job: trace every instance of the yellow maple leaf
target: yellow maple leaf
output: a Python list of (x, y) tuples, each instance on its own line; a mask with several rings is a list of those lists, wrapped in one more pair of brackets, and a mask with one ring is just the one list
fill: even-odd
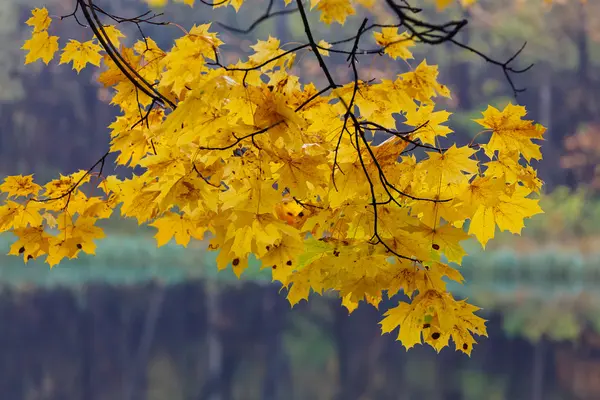
[(482, 114), (484, 118), (480, 119), (475, 119), (474, 121), (492, 131), (492, 136), (489, 142), (484, 148), (487, 155), (491, 158), (496, 151), (503, 152), (519, 152), (529, 162), (532, 158), (538, 160), (542, 157), (540, 150), (540, 146), (532, 142), (532, 140), (543, 140), (543, 135), (546, 129), (542, 126), (527, 120), (521, 120), (526, 114), (526, 108), (522, 106), (517, 106), (510, 103), (501, 111), (490, 105)]
[(327, 57), (330, 54), (328, 50), (323, 50), (325, 49), (329, 49), (333, 46), (324, 40), (320, 40), (318, 43), (319, 49), (319, 53), (322, 55)]
[[(107, 54), (104, 54), (104, 64), (107, 68), (99, 74), (98, 81), (106, 87), (114, 86), (118, 83), (127, 81), (127, 78), (120, 69)], [(140, 66), (141, 56), (135, 54), (133, 49), (126, 47), (122, 47), (120, 51), (122, 57), (127, 64), (137, 69)]]
[(463, 229), (457, 228), (450, 224), (446, 224), (442, 226), (433, 228), (426, 226), (418, 229), (423, 232), (426, 239), (430, 241), (433, 249), (444, 254), (450, 263), (451, 262), (460, 263), (463, 257), (467, 254), (463, 247), (460, 244), (461, 241), (467, 240), (469, 236)]
[(506, 230), (512, 233), (519, 234), (524, 226), (524, 219), (543, 212), (538, 203), (538, 199), (530, 199), (525, 197), (531, 193), (527, 188), (520, 186), (516, 186), (512, 194), (504, 193), (489, 196), (488, 201), (479, 205), (471, 220), (469, 228), (469, 234), (473, 234), (482, 245), (484, 249), (488, 241), (495, 236), (496, 224), (502, 231)]
[(145, 0), (146, 3), (151, 7), (161, 8), (167, 5), (168, 4), (168, 0)]
[(99, 219), (105, 219), (110, 217), (113, 211), (114, 206), (114, 202), (115, 196), (107, 200), (103, 198), (98, 197), (94, 197), (86, 198), (79, 210), (78, 213), (83, 216), (96, 218)]
[(417, 164), (417, 169), (419, 173), (423, 174), (425, 182), (431, 187), (438, 188), (448, 182), (455, 183), (460, 183), (478, 171), (478, 162), (470, 157), (477, 151), (467, 146), (457, 147), (454, 143), (449, 149), (442, 153), (430, 151), (426, 153), (428, 158)]
[(422, 102), (427, 102), (434, 96), (439, 95), (450, 98), (450, 92), (447, 86), (438, 83), (437, 78), (439, 73), (437, 65), (427, 65), (425, 58), (417, 67), (414, 71), (407, 72), (403, 74), (399, 75), (405, 85), (405, 89), (411, 97)]
[(138, 164), (146, 154), (148, 154), (152, 151), (151, 144), (141, 128), (125, 132), (122, 132), (111, 141), (111, 152), (121, 152), (117, 158), (117, 164), (134, 166)]
[(182, 3), (188, 5), (188, 6), (193, 7), (195, 3), (195, 0), (175, 0), (175, 2)]
[(11, 255), (19, 255), (23, 256), (25, 262), (48, 253), (49, 249), (51, 236), (47, 234), (42, 226), (31, 226), (29, 227), (14, 229), (13, 233), (17, 236), (18, 240), (12, 244), (8, 254)]
[(487, 242), (495, 236), (496, 224), (493, 207), (489, 207), (484, 205), (479, 205), (475, 213), (471, 219), (468, 233), (474, 235), (481, 244), (484, 249), (485, 249)]
[(527, 197), (531, 191), (525, 187), (516, 185), (511, 195), (505, 194), (500, 196), (498, 204), (494, 208), (495, 222), (502, 231), (508, 231), (514, 234), (520, 234), (524, 226), (524, 219), (529, 218), (535, 215), (543, 213), (543, 211), (539, 205), (539, 199), (532, 199)]
[[(285, 52), (280, 47), (280, 40), (269, 36), (267, 41), (258, 40), (256, 44), (251, 46), (255, 53), (249, 56), (249, 61), (256, 66), (261, 65)], [(278, 60), (261, 67), (261, 71), (265, 72), (278, 66), (282, 68), (289, 62), (292, 60), (293, 54), (289, 56), (282, 57)]]
[(439, 351), (446, 346), (450, 337), (455, 343), (456, 349), (470, 355), (474, 341), (473, 334), (486, 335), (484, 320), (472, 314), (479, 309), (469, 305), (462, 301), (457, 301), (448, 293), (430, 289), (417, 295), (410, 304), (403, 302), (387, 311), (381, 323), (383, 333), (389, 333), (399, 326), (400, 328), (397, 340), (401, 341), (405, 348), (409, 349), (423, 340)]
[[(74, 196), (73, 190), (75, 185), (79, 182), (79, 184), (85, 184), (91, 179), (87, 171), (81, 170), (73, 174), (67, 176), (60, 174), (60, 178), (52, 180), (44, 185), (44, 190), (43, 195), (48, 198), (65, 197), (66, 193), (71, 192)], [(46, 203), (47, 208), (51, 203)]]
[(293, 282), (287, 293), (287, 298), (291, 306), (293, 307), (301, 301), (304, 300), (308, 300), (311, 288), (311, 286), (308, 274), (295, 274)]
[(214, 2), (214, 8), (225, 7), (230, 5), (238, 12), (245, 0), (222, 0)]
[(46, 259), (46, 263), (48, 263), (51, 268), (59, 264), (63, 259), (67, 258), (71, 259), (76, 258), (81, 250), (81, 246), (80, 239), (69, 237), (65, 238), (63, 234), (49, 239), (49, 246)]
[(92, 41), (81, 42), (71, 39), (68, 44), (64, 48), (60, 60), (60, 64), (71, 62), (73, 63), (73, 69), (77, 71), (78, 73), (89, 63), (96, 66), (100, 66), (102, 47)]
[(369, 9), (373, 7), (376, 1), (374, 0), (354, 0), (363, 7)]
[(401, 302), (395, 307), (390, 309), (384, 314), (385, 318), (380, 322), (382, 333), (389, 333), (396, 329), (399, 326), (400, 327), (397, 340), (401, 341), (403, 345), (407, 350), (414, 346), (414, 345), (422, 342), (421, 335), (425, 322), (424, 321), (425, 315), (417, 312), (413, 312), (413, 307), (409, 304), (405, 302)]
[(33, 175), (29, 175), (25, 176), (21, 175), (15, 176), (9, 176), (4, 179), (4, 182), (0, 186), (0, 191), (7, 193), (9, 197), (16, 197), (20, 196), (24, 197), (37, 194), (41, 190), (41, 186), (33, 182)]
[(40, 214), (41, 203), (35, 202), (29, 202), (25, 205), (10, 201), (6, 201), (4, 206), (0, 206), (0, 232), (6, 231), (12, 228), (36, 227), (42, 225), (42, 218)]
[(36, 8), (32, 10), (32, 15), (26, 22), (26, 24), (33, 27), (33, 33), (44, 31), (48, 29), (50, 25), (52, 20), (49, 16), (48, 10), (44, 7), (42, 8)]
[(28, 50), (25, 60), (25, 64), (32, 63), (40, 59), (47, 65), (53, 58), (55, 53), (58, 49), (58, 36), (51, 36), (45, 31), (41, 31), (39, 32), (34, 32), (31, 38), (27, 40), (21, 48), (24, 50)]
[(398, 33), (398, 28), (393, 28), (388, 27), (384, 28), (383, 27), (381, 32), (374, 32), (374, 37), (378, 45), (385, 47), (384, 53), (388, 55), (393, 59), (395, 59), (399, 57), (404, 60), (412, 59), (413, 56), (409, 49), (410, 47), (414, 47), (415, 43), (407, 32)]
[[(184, 90), (190, 87), (189, 84), (198, 78), (199, 73), (209, 72), (206, 63), (206, 58), (211, 59), (214, 55), (214, 49), (218, 47), (221, 43), (214, 32), (208, 32), (210, 24), (203, 24), (205, 25), (195, 26), (190, 30), (189, 34), (177, 40), (174, 48), (163, 57), (160, 58), (159, 67), (167, 69), (160, 76), (160, 85), (164, 87), (171, 87), (175, 94), (180, 96)], [(149, 46), (155, 53), (158, 48), (150, 47), (151, 42)]]
[(350, 0), (311, 0), (311, 9), (316, 6), (321, 12), (320, 20), (328, 24), (330, 24), (335, 21), (343, 25), (345, 22), (347, 17), (356, 13), (356, 12)]
[(290, 154), (283, 149), (278, 151), (277, 162), (272, 164), (272, 170), (280, 184), (285, 187), (295, 187), (290, 193), (294, 196), (305, 198), (318, 187), (326, 188), (329, 170), (322, 166), (326, 161), (326, 155), (322, 153), (320, 154), (310, 154), (306, 151)]
[(299, 256), (304, 250), (303, 237), (298, 233), (291, 235), (286, 234), (282, 236), (281, 240), (270, 248), (268, 252), (261, 257), (261, 261), (263, 262), (263, 267), (270, 267), (272, 270), (272, 275), (273, 279), (285, 284), (293, 271), (296, 267), (296, 262)]
[[(437, 11), (442, 11), (448, 7), (448, 6), (453, 3), (457, 1), (455, 0), (435, 0)], [(464, 7), (468, 7), (478, 1), (476, 0), (459, 0), (459, 3)], [(551, 0), (543, 0), (546, 1), (553, 1)]]
[(53, 228), (55, 228), (58, 224), (58, 223), (54, 215), (49, 212), (45, 212), (47, 213), (42, 214), (42, 216), (48, 227)]
[(117, 28), (113, 25), (104, 25), (103, 28), (104, 32), (110, 41), (111, 44), (118, 48), (119, 47), (120, 39), (125, 37), (125, 35)]
[(464, 353), (470, 356), (473, 349), (473, 344), (477, 344), (472, 335), (487, 336), (487, 331), (485, 325), (486, 320), (473, 314), (481, 308), (476, 307), (467, 303), (463, 300), (454, 303), (454, 311), (456, 322), (452, 328), (451, 333), (452, 339), (455, 344), (455, 349)]
[(155, 236), (157, 242), (157, 246), (160, 247), (166, 244), (174, 237), (177, 244), (187, 247), (191, 238), (202, 240), (206, 231), (208, 230), (208, 227), (199, 226), (197, 222), (192, 219), (187, 215), (182, 215), (175, 213), (169, 212), (148, 225), (157, 228), (157, 232)]
[(103, 229), (95, 225), (97, 221), (97, 218), (86, 216), (79, 216), (74, 222), (70, 222), (64, 218), (58, 218), (59, 224), (59, 229), (64, 233), (64, 237), (70, 240), (74, 240), (77, 249), (79, 249), (88, 254), (95, 254), (96, 245), (93, 240), (96, 239), (101, 239), (105, 237)]
[(405, 124), (412, 127), (421, 127), (410, 136), (420, 139), (422, 143), (426, 144), (435, 145), (437, 136), (445, 137), (453, 131), (448, 127), (440, 124), (447, 122), (448, 118), (451, 114), (447, 111), (439, 111), (433, 112), (434, 104), (424, 104), (417, 109), (409, 110), (407, 111)]

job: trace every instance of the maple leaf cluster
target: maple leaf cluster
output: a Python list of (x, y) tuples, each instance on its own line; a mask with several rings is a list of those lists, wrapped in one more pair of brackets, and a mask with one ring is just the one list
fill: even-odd
[[(541, 159), (539, 144), (545, 129), (526, 119), (526, 108), (510, 104), (501, 110), (490, 106), (476, 122), (483, 127), (476, 144), (439, 148), (439, 138), (453, 134), (447, 123), (450, 112), (436, 109), (435, 97), (451, 97), (448, 88), (438, 82), (438, 67), (423, 60), (391, 80), (365, 81), (358, 78), (348, 83), (319, 89), (313, 83), (303, 83), (293, 71), (297, 52), (310, 52), (321, 61), (336, 47), (312, 36), (309, 43), (287, 51), (276, 38), (256, 42), (251, 56), (232, 65), (222, 65), (219, 56), (223, 42), (209, 24), (194, 26), (165, 50), (148, 36), (128, 47), (118, 43), (122, 35), (115, 26), (92, 25), (94, 37), (86, 42), (68, 41), (59, 62), (71, 62), (78, 72), (87, 65), (102, 66), (98, 81), (113, 92), (112, 102), (122, 112), (110, 126), (110, 150), (89, 170), (62, 177), (40, 187), (31, 176), (8, 176), (0, 188), (8, 197), (0, 209), (0, 231), (11, 231), (18, 237), (10, 252), (27, 260), (42, 257), (52, 266), (82, 252), (94, 254), (94, 241), (104, 235), (96, 223), (120, 207), (121, 215), (155, 227), (158, 247), (173, 239), (182, 246), (209, 236), (209, 249), (218, 251), (217, 265), (220, 270), (230, 267), (240, 277), (253, 255), (272, 271), (273, 278), (288, 288), (287, 296), (292, 306), (313, 293), (337, 292), (348, 309), (352, 312), (362, 300), (377, 307), (386, 292), (389, 297), (401, 291), (410, 298), (387, 311), (381, 324), (384, 333), (399, 328), (398, 339), (408, 348), (424, 341), (439, 351), (452, 339), (457, 350), (470, 354), (477, 335), (486, 335), (484, 320), (474, 314), (479, 308), (455, 299), (446, 288), (447, 279), (461, 283), (463, 279), (457, 268), (466, 253), (461, 243), (472, 237), (485, 246), (498, 229), (520, 234), (525, 219), (542, 211), (535, 196), (543, 185), (528, 162)], [(40, 59), (48, 63), (58, 48), (57, 39), (48, 39), (47, 30), (51, 21), (45, 9), (35, 9), (29, 23), (35, 30), (27, 45), (26, 63)], [(412, 58), (413, 36), (386, 26), (371, 34), (383, 54), (408, 61)], [(312, 0), (311, 7), (325, 23), (342, 23), (357, 10), (350, 0)], [(126, 178), (101, 175), (107, 154), (118, 153), (117, 164), (141, 171)], [(77, 2), (90, 22), (97, 11), (89, 0)], [(219, 1), (219, 6), (242, 7), (243, 0)], [(374, 142), (375, 134), (390, 136), (384, 142)], [(396, 129), (400, 123), (415, 129), (403, 132)], [(426, 151), (422, 158), (412, 153), (415, 148)], [(368, 1), (355, 2), (369, 8)]]

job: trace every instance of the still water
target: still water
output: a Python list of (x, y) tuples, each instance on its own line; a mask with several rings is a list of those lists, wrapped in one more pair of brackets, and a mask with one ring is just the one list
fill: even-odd
[(489, 338), (480, 338), (470, 358), (448, 347), (437, 354), (431, 347), (419, 346), (406, 352), (393, 335), (381, 336), (377, 323), (390, 301), (380, 307), (362, 306), (350, 316), (335, 299), (317, 296), (291, 309), (279, 289), (267, 283), (259, 273), (250, 273), (247, 282), (233, 281), (227, 272), (214, 276), (214, 259), (204, 253), (167, 246), (158, 250), (146, 239), (107, 238), (98, 249), (97, 256), (70, 261), (50, 271), (42, 264), (31, 263), (25, 266), (15, 257), (2, 257), (0, 304), (0, 399), (14, 400), (233, 400), (370, 400), (388, 399), (425, 400), (591, 400), (600, 398), (600, 297), (595, 290), (600, 263), (595, 260), (577, 263), (575, 257), (517, 258), (501, 255), (471, 258), (463, 267), (467, 290), (456, 288), (455, 295), (484, 308), (481, 315), (487, 319)]

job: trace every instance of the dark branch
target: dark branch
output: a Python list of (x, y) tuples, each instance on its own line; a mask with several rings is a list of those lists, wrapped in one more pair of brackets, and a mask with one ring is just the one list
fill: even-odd
[(271, 18), (284, 15), (292, 14), (298, 11), (298, 8), (293, 9), (289, 9), (273, 12), (271, 12), (274, 2), (274, 0), (270, 0), (266, 12), (257, 19), (246, 29), (242, 29), (234, 27), (218, 22), (217, 24), (227, 30), (240, 34), (247, 34), (253, 31), (257, 26)]

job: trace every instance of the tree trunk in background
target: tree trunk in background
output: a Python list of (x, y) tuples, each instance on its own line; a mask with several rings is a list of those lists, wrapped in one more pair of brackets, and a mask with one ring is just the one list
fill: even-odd
[(578, 8), (579, 16), (578, 20), (579, 26), (576, 37), (576, 46), (578, 50), (578, 74), (580, 77), (583, 84), (587, 84), (589, 79), (589, 62), (588, 33), (587, 35), (588, 21), (584, 3), (583, 4), (579, 2), (573, 5)]
[(285, 350), (283, 346), (282, 336), (285, 326), (285, 310), (282, 306), (281, 298), (273, 286), (264, 291), (263, 302), (263, 314), (267, 317), (264, 321), (263, 332), (263, 336), (266, 359), (266, 367), (263, 388), (263, 393), (262, 400), (277, 400), (283, 398), (287, 400), (292, 400), (290, 387), (286, 388), (282, 391), (280, 390), (280, 383), (286, 381), (289, 387), (290, 381), (289, 366), (286, 362)]
[[(471, 95), (471, 91), (472, 87), (471, 82), (471, 62), (467, 61), (456, 63), (454, 69), (454, 79), (456, 79), (458, 90), (459, 108), (462, 110), (471, 110), (473, 106)], [(470, 41), (469, 25), (465, 25), (459, 33), (460, 37), (459, 39), (463, 44), (468, 45)], [(470, 13), (468, 9), (463, 10), (463, 18), (469, 20), (470, 18)], [(464, 52), (457, 54), (462, 55), (466, 54)]]
[(579, 85), (581, 96), (580, 102), (582, 115), (580, 116), (585, 122), (596, 119), (595, 111), (593, 106), (594, 102), (589, 100), (589, 95), (593, 93), (593, 89), (590, 94), (589, 88), (592, 83), (590, 78), (590, 57), (588, 31), (588, 17), (586, 11), (586, 5), (580, 2), (574, 5), (578, 8), (578, 18), (579, 28), (576, 34), (575, 44), (578, 52), (578, 67)]
[(331, 302), (331, 307), (333, 307), (333, 315), (334, 319), (333, 324), (333, 335), (337, 351), (338, 365), (338, 400), (350, 400), (350, 395), (349, 362), (349, 351), (345, 338), (346, 325), (348, 319), (347, 310), (337, 302)]
[[(552, 181), (556, 183), (560, 183), (564, 184), (566, 179), (565, 172), (560, 166), (559, 162), (562, 151), (562, 136), (557, 136), (552, 132), (553, 123), (552, 112), (553, 104), (552, 93), (553, 95), (552, 80), (552, 75), (542, 72), (542, 82), (539, 87), (538, 97), (539, 105), (539, 123), (548, 129), (544, 135), (546, 143), (552, 143), (555, 145), (544, 146), (542, 150), (547, 167), (540, 170), (540, 178), (545, 181), (549, 181), (548, 178), (552, 177)], [(563, 134), (570, 134), (573, 132), (564, 132)], [(540, 67), (540, 72), (544, 68)]]
[(130, 370), (130, 379), (125, 393), (124, 400), (145, 400), (147, 397), (147, 373), (151, 348), (162, 306), (164, 300), (165, 290), (162, 284), (158, 283), (151, 293), (150, 303), (147, 308), (137, 350)]
[[(540, 100), (540, 123), (546, 127), (550, 131), (552, 124), (552, 90), (551, 81), (549, 76), (544, 78), (544, 83), (541, 85), (539, 94)], [(548, 137), (545, 138), (548, 140)]]
[(93, 352), (94, 354), (94, 299), (94, 291), (87, 290), (87, 299), (81, 300), (79, 318), (80, 325), (81, 363), (81, 399), (91, 400), (95, 399), (92, 383), (93, 375), (92, 367), (94, 362)]
[(122, 378), (121, 381), (121, 388), (123, 400), (131, 400), (132, 393), (134, 382), (134, 356), (130, 337), (136, 333), (131, 331), (135, 329), (134, 319), (133, 317), (136, 311), (135, 303), (126, 294), (122, 300), (123, 306), (118, 308), (118, 316), (119, 328), (117, 356)]
[(281, 40), (281, 43), (285, 43), (291, 40), (291, 36), (289, 31), (288, 26), (289, 21), (288, 16), (282, 15), (274, 19), (275, 27), (275, 36)]
[(378, 312), (372, 307), (362, 303), (350, 316), (347, 309), (341, 305), (339, 301), (331, 301), (334, 316), (333, 335), (338, 356), (338, 375), (339, 383), (338, 400), (352, 400), (370, 396), (369, 390), (373, 386), (374, 370), (374, 361), (379, 359), (379, 349), (373, 342), (374, 338), (380, 339), (380, 333), (377, 318)]
[(531, 400), (543, 400), (544, 392), (544, 374), (546, 358), (545, 355), (546, 348), (545, 347), (545, 342), (543, 338), (539, 338), (541, 339), (535, 344), (533, 357), (532, 384), (532, 393)]
[(526, 339), (522, 337), (512, 338), (508, 351), (511, 365), (507, 374), (508, 384), (508, 389), (507, 398), (527, 398), (527, 388), (531, 388), (534, 354), (535, 350), (531, 343)]
[[(14, 111), (16, 107), (11, 104), (3, 104), (0, 108), (0, 126), (2, 127), (0, 131), (0, 154), (7, 155), (11, 152), (14, 145), (14, 137), (13, 135), (15, 131), (14, 124)], [(0, 168), (2, 169), (2, 173), (6, 174), (9, 171), (13, 171), (11, 163), (15, 160), (12, 160), (8, 157), (2, 157), (0, 163)]]
[(222, 388), (221, 380), (223, 372), (223, 346), (220, 336), (218, 326), (218, 320), (220, 312), (219, 299), (219, 293), (215, 282), (207, 281), (205, 294), (207, 313), (207, 337), (208, 359), (208, 379), (201, 396), (201, 400), (224, 400), (222, 395), (221, 386)]

